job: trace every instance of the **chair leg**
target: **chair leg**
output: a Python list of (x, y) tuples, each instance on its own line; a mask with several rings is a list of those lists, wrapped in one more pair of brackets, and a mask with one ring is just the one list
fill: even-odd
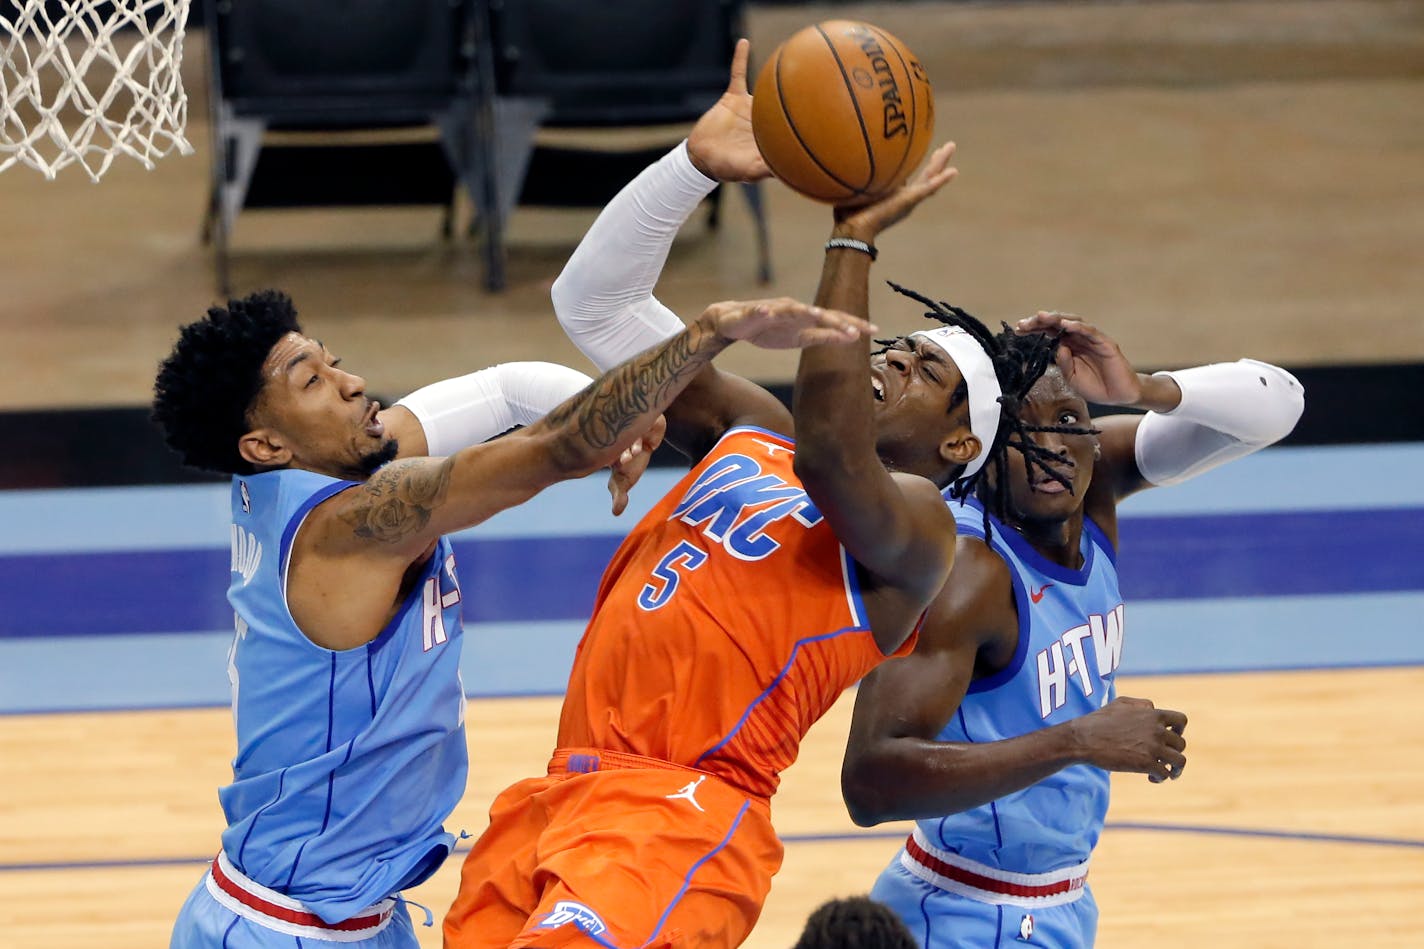
[(441, 225), (441, 238), (448, 243), (453, 237), (455, 209), (458, 191), (454, 190), (449, 202), (444, 206)]
[(772, 279), (772, 268), (770, 252), (768, 223), (766, 219), (761, 182), (745, 182), (742, 186), (742, 190), (752, 214), (756, 230), (758, 257), (758, 282), (767, 285)]

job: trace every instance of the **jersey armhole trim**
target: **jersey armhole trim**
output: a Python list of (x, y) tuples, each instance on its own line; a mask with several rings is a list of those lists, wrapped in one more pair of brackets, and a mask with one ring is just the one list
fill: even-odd
[(838, 545), (840, 556), (844, 589), (847, 597), (847, 603), (854, 625), (869, 629), (870, 624), (864, 603), (856, 568), (856, 564), (844, 547)]
[[(1021, 669), (1027, 657), (1031, 630), (1030, 601), (1019, 572), (1015, 569), (1012, 561), (998, 545), (997, 538), (988, 545), (991, 551), (1003, 561), (1011, 582), (1015, 605), (1018, 635), (1014, 653), (1005, 667), (989, 676), (971, 682), (965, 692), (969, 694), (991, 691), (1011, 681)], [(969, 532), (967, 536), (977, 536), (982, 540), (982, 533)]]
[(1111, 564), (1117, 566), (1117, 552), (1114, 546), (1100, 526), (1090, 517), (1085, 514), (1084, 519), (1085, 529), (1106, 554)]
[(794, 450), (795, 441), (790, 437), (778, 432), (758, 426), (746, 424), (740, 424), (727, 429), (719, 438), (715, 444), (714, 448), (735, 434), (744, 433), (753, 433), (775, 439), (784, 444), (789, 448)]
[(282, 607), (293, 627), (309, 646), (324, 653), (344, 652), (353, 650), (331, 650), (316, 643), (305, 632), (292, 614), (288, 599), (288, 574), (290, 566), (290, 552), (296, 536), (312, 510), (329, 498), (362, 482), (342, 480), (325, 485), (312, 494), (293, 512), (282, 533), (279, 549), (278, 580)]

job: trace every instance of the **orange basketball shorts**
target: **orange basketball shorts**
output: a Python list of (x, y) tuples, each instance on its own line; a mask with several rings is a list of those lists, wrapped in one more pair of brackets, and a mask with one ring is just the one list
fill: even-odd
[(522, 781), (500, 794), (492, 805), (490, 824), (464, 862), (459, 893), (444, 922), (445, 949), (487, 949), (515, 947), (730, 947), (740, 946), (755, 924), (782, 858), (782, 846), (772, 830), (766, 801), (742, 794), (715, 776), (659, 761), (578, 748), (555, 753), (548, 776)]

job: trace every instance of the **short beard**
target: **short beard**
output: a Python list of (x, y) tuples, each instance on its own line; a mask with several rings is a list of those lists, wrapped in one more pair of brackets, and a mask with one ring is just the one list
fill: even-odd
[(358, 462), (358, 467), (368, 477), (384, 466), (397, 458), (399, 451), (398, 439), (392, 438), (383, 444), (380, 448), (361, 457)]

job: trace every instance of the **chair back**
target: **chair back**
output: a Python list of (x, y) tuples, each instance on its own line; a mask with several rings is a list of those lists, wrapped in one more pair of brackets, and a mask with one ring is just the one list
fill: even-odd
[(470, 46), (465, 34), (469, 0), (208, 0), (209, 34), (216, 81), (223, 97), (239, 113), (255, 113), (273, 117), (307, 114), (318, 123), (388, 120), (406, 112), (421, 113), (450, 100), (469, 76)]
[(726, 86), (727, 70), (742, 21), (742, 0), (487, 0), (495, 87), (498, 96), (548, 98), (553, 109), (545, 125), (633, 125), (688, 121), (705, 111)]

